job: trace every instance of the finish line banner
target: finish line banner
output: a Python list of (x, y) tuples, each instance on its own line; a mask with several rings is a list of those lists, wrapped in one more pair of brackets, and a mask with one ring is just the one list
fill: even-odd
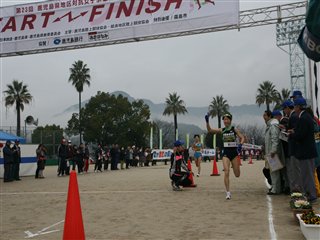
[(19, 54), (35, 51), (52, 50), (61, 50), (60, 48), (88, 47), (96, 45), (104, 45), (131, 39), (137, 41), (141, 38), (150, 37), (166, 34), (182, 33), (188, 31), (235, 25), (239, 25), (239, 0), (121, 0), (57, 0), (10, 6), (0, 8), (0, 56)]

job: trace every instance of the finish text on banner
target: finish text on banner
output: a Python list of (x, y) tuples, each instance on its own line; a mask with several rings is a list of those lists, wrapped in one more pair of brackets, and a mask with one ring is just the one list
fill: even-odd
[(0, 39), (1, 49), (0, 56), (11, 53), (27, 53), (31, 51), (65, 48), (72, 46), (89, 47), (97, 43), (101, 45), (116, 41), (174, 33), (178, 33), (193, 30), (224, 26), (235, 25), (239, 24), (239, 0), (190, 1), (176, 0), (85, 0), (57, 0), (4, 7), (0, 8)]

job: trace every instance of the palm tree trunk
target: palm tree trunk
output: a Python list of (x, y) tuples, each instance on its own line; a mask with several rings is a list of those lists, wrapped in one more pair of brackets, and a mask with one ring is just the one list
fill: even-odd
[(174, 140), (177, 140), (177, 136), (176, 135), (178, 127), (177, 124), (177, 114), (174, 114), (174, 131), (175, 129), (174, 136)]
[(266, 98), (266, 103), (267, 111), (270, 111), (269, 101), (267, 97)]
[(221, 128), (221, 114), (219, 114), (217, 115), (218, 119), (218, 128)]
[(270, 111), (270, 107), (268, 102), (266, 105), (267, 109), (267, 111)]
[(21, 127), (20, 120), (21, 119), (20, 112), (20, 103), (18, 102), (16, 103), (17, 119), (17, 128), (16, 132), (17, 136), (20, 136), (20, 131)]
[(82, 138), (81, 123), (81, 113), (80, 115), (81, 109), (81, 92), (79, 92), (79, 127), (80, 141), (80, 145), (82, 142)]

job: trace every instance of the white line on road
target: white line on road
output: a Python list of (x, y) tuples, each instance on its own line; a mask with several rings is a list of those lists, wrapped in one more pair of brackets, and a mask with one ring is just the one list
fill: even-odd
[(28, 235), (24, 238), (32, 238), (36, 236), (41, 235), (47, 234), (59, 231), (61, 230), (55, 230), (45, 231), (64, 222), (64, 220), (63, 220), (61, 221), (60, 221), (49, 226), (44, 228), (41, 230), (35, 233), (33, 233), (30, 231), (26, 231), (24, 232)]
[[(127, 193), (169, 193), (173, 192), (171, 189), (169, 190), (116, 190), (96, 191), (81, 191), (80, 194), (96, 194), (115, 193), (120, 193), (118, 194)], [(67, 194), (67, 192), (62, 192), (58, 191), (60, 192), (4, 192), (0, 193), (0, 196), (21, 195), (25, 195), (42, 194), (46, 195), (47, 194)], [(187, 194), (193, 194), (191, 193), (199, 194), (199, 192), (210, 193), (210, 192), (215, 193), (220, 193), (218, 192), (224, 193), (224, 191), (222, 190), (203, 190), (205, 189), (198, 190), (192, 189), (194, 190), (189, 189), (184, 191), (189, 193)], [(235, 190), (234, 193), (238, 192), (253, 193), (257, 193), (257, 190), (247, 189), (243, 189), (239, 190)]]
[(275, 230), (273, 222), (273, 214), (272, 201), (271, 197), (267, 195), (268, 211), (268, 216), (269, 226), (270, 236), (271, 240), (277, 240), (277, 236)]

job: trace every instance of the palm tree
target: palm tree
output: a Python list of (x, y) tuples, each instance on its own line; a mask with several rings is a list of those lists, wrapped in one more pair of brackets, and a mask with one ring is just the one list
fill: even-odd
[(32, 97), (27, 88), (27, 85), (24, 85), (23, 82), (19, 82), (18, 80), (13, 80), (12, 85), (8, 84), (7, 86), (7, 90), (4, 91), (5, 96), (6, 94), (5, 101), (5, 105), (6, 107), (15, 105), (15, 107), (17, 114), (17, 128), (16, 132), (17, 136), (20, 136), (20, 131), (21, 125), (20, 121), (21, 121), (20, 111), (24, 111), (24, 104), (28, 104), (32, 101)]
[(288, 89), (283, 88), (280, 93), (278, 93), (277, 105), (278, 104), (280, 104), (284, 102), (284, 101), (289, 99), (291, 94), (290, 95), (290, 90)]
[(220, 96), (217, 95), (216, 97), (213, 97), (213, 99), (209, 106), (209, 114), (212, 118), (213, 117), (217, 116), (218, 118), (218, 128), (221, 128), (221, 119), (222, 115), (228, 112), (229, 108), (229, 106), (227, 102), (223, 97), (222, 95)]
[(174, 120), (175, 138), (176, 141), (177, 137), (176, 135), (178, 127), (177, 124), (177, 115), (180, 114), (184, 114), (188, 112), (185, 106), (185, 105), (184, 101), (180, 99), (180, 95), (179, 97), (175, 91), (174, 93), (170, 94), (169, 92), (169, 98), (166, 98), (166, 106), (164, 110), (163, 115), (172, 115), (174, 116)]
[(86, 85), (90, 86), (90, 82), (91, 78), (90, 73), (90, 69), (86, 67), (88, 66), (82, 62), (84, 61), (79, 60), (75, 62), (74, 62), (72, 66), (72, 68), (70, 68), (70, 76), (68, 81), (73, 83), (72, 84), (76, 89), (79, 94), (79, 129), (80, 139), (80, 143), (82, 143), (82, 139), (81, 120), (81, 113), (80, 115), (81, 109), (81, 94), (83, 91), (84, 85)]
[(275, 88), (275, 86), (272, 82), (268, 81), (264, 81), (263, 83), (259, 84), (259, 87), (257, 91), (256, 99), (256, 103), (257, 103), (259, 107), (263, 104), (265, 103), (268, 111), (269, 109), (270, 111), (270, 104), (277, 101), (278, 92)]
[(281, 109), (281, 105), (282, 103), (290, 98), (290, 90), (288, 89), (283, 88), (280, 93), (277, 90), (277, 96), (275, 100), (276, 104), (276, 107), (275, 105), (274, 110), (277, 110)]

